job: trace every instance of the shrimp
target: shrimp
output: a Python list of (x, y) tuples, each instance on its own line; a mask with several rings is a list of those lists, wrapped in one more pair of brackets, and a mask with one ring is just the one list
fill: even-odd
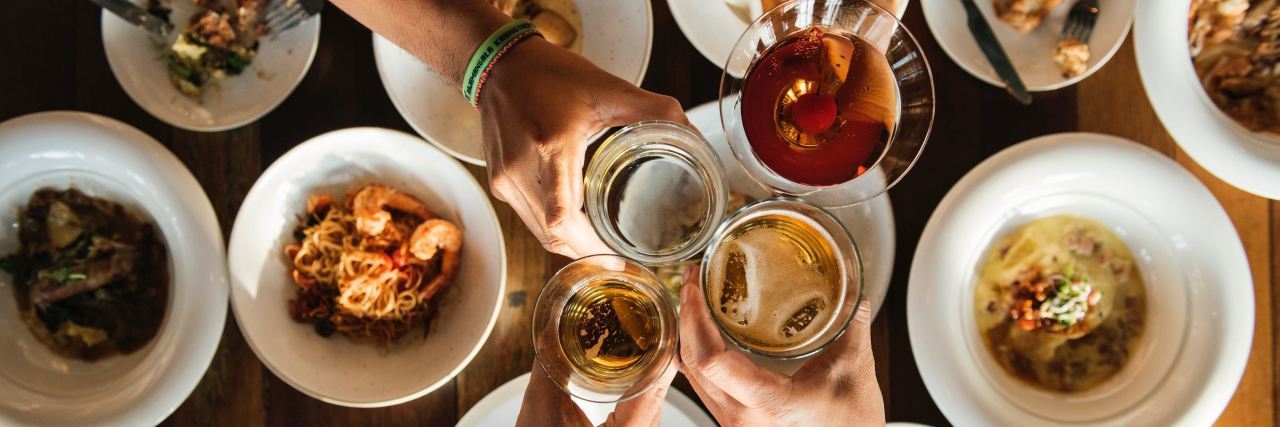
[(445, 285), (450, 282), (457, 273), (460, 263), (460, 251), (462, 243), (462, 234), (458, 227), (452, 223), (441, 219), (430, 219), (417, 227), (409, 241), (410, 250), (414, 257), (424, 261), (432, 260), (438, 255), (442, 257), (440, 273), (424, 288), (422, 298), (429, 299)]
[(385, 208), (389, 208), (413, 215), (424, 220), (434, 219), (435, 215), (418, 200), (412, 196), (379, 184), (370, 184), (357, 192), (351, 201), (352, 209), (356, 219), (358, 230), (367, 235), (374, 236), (381, 234), (393, 217)]

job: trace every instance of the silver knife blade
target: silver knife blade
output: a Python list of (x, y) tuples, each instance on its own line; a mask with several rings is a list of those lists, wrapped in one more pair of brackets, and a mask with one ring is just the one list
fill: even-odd
[(91, 0), (92, 2), (109, 11), (121, 18), (139, 27), (160, 38), (166, 38), (174, 31), (174, 26), (166, 20), (147, 12), (145, 9), (127, 0)]
[(996, 37), (990, 26), (973, 0), (961, 0), (966, 10), (969, 28), (979, 46), (988, 60), (1002, 80), (1006, 83), (1006, 90), (1019, 102), (1024, 105), (1031, 105), (1032, 98)]

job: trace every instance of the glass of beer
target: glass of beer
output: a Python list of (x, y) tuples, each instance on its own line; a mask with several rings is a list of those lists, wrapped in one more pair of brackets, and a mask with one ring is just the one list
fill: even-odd
[(822, 350), (842, 334), (854, 316), (861, 295), (863, 283), (861, 258), (856, 243), (839, 221), (823, 210), (800, 200), (785, 198), (772, 198), (750, 204), (730, 216), (717, 230), (702, 258), (701, 283), (707, 305), (722, 333), (727, 339), (748, 353), (776, 359), (795, 359), (810, 356)]
[(606, 403), (628, 399), (644, 392), (668, 369), (676, 348), (677, 326), (674, 304), (667, 296), (658, 278), (647, 268), (629, 259), (613, 255), (593, 255), (576, 260), (563, 268), (553, 276), (540, 293), (533, 312), (533, 334), (536, 359), (554, 382), (571, 395), (586, 401)]

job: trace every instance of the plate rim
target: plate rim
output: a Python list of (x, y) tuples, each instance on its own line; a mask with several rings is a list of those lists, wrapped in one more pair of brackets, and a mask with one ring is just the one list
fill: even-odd
[[(309, 19), (316, 21), (312, 32), (308, 56), (298, 75), (290, 85), (290, 89), (281, 97), (268, 105), (258, 113), (248, 116), (242, 120), (219, 125), (202, 126), (197, 124), (183, 123), (173, 120), (160, 113), (160, 109), (155, 106), (139, 102), (139, 98), (132, 87), (121, 82), (119, 66), (108, 48), (105, 33), (108, 29), (109, 22), (113, 19), (120, 22), (111, 23), (112, 26), (119, 25), (130, 26), (120, 18), (104, 9), (100, 13), (100, 29), (99, 34), (102, 41), (103, 51), (113, 76), (119, 86), (123, 90), (133, 103), (141, 108), (154, 118), (169, 125), (188, 131), (199, 132), (220, 132), (239, 128), (256, 122), (280, 106), (283, 102), (289, 98), (308, 74), (316, 56), (320, 39), (321, 21), (322, 14), (318, 14)], [(308, 23), (304, 21), (297, 29), (303, 28)]]
[[(913, 310), (919, 311), (935, 298), (921, 287), (938, 287), (922, 283), (924, 275), (918, 261), (940, 250), (936, 244), (944, 218), (969, 196), (959, 192), (977, 189), (1008, 164), (1023, 161), (1052, 150), (1125, 149), (1151, 160), (1150, 164), (1178, 174), (1188, 180), (1195, 197), (1207, 198), (1214, 203), (1206, 207), (1220, 226), (1229, 227), (1228, 257), (1235, 268), (1226, 267), (1217, 269), (1216, 278), (1238, 276), (1246, 281), (1238, 285), (1212, 284), (1208, 286), (1239, 286), (1237, 294), (1221, 293), (1223, 302), (1238, 299), (1246, 300), (1234, 313), (1219, 315), (1239, 333), (1238, 341), (1223, 342), (1243, 347), (1230, 349), (1243, 351), (1219, 351), (1210, 355), (1220, 361), (1211, 370), (1213, 374), (1195, 394), (1195, 402), (1187, 406), (1169, 422), (1207, 424), (1218, 417), (1232, 398), (1247, 366), (1255, 323), (1253, 281), (1246, 253), (1230, 218), (1207, 187), (1188, 171), (1166, 156), (1144, 145), (1116, 136), (1094, 133), (1074, 132), (1051, 134), (1033, 138), (1006, 148), (991, 156), (969, 171), (948, 191), (927, 222), (912, 260), (907, 292), (908, 334), (916, 364), (926, 388), (943, 414), (953, 422), (978, 422), (993, 423), (999, 420), (980, 418), (989, 413), (966, 403), (962, 396), (965, 389), (956, 387), (957, 382), (931, 359), (922, 359), (921, 350), (938, 348), (920, 334), (938, 327), (924, 325), (925, 319), (910, 315)], [(1122, 414), (1093, 422), (1098, 424), (1124, 422)], [(1158, 391), (1158, 387), (1127, 411), (1137, 408)], [(1042, 419), (1037, 421), (1059, 425), (1071, 425), (1058, 421)], [(1171, 368), (1177, 368), (1184, 356), (1180, 353)], [(1211, 388), (1220, 394), (1210, 394)], [(1183, 342), (1184, 349), (1191, 344)], [(1235, 357), (1225, 356), (1238, 353)]]
[[(968, 74), (991, 86), (1004, 89), (1007, 85), (996, 75), (992, 75), (981, 72), (969, 61), (963, 61), (955, 51), (956, 47), (945, 37), (939, 37), (939, 33), (935, 28), (934, 20), (943, 19), (943, 17), (930, 18), (933, 14), (927, 6), (936, 2), (950, 0), (918, 0), (921, 4), (922, 13), (935, 42), (952, 62), (958, 66)], [(1132, 31), (1137, 9), (1144, 0), (1130, 0), (1134, 4), (1130, 16), (1126, 21), (1122, 32), (1123, 36), (1091, 67), (1081, 74), (1065, 79), (1053, 84), (1038, 86), (1027, 86), (1027, 91), (1032, 93), (1053, 91), (1074, 85), (1089, 77), (1105, 66), (1121, 48)], [(984, 12), (988, 25), (998, 24), (989, 19)], [(981, 60), (986, 61), (985, 56)]]
[[(515, 394), (525, 391), (533, 372), (526, 372), (515, 377), (492, 390), (471, 407), (457, 422), (457, 427), (474, 427), (484, 420), (484, 416), (491, 413)], [(713, 426), (717, 425), (711, 416), (680, 390), (673, 387), (668, 389), (664, 402), (672, 405), (688, 417), (695, 420), (695, 425), (702, 426)], [(690, 416), (691, 412), (700, 416)], [(705, 423), (698, 423), (701, 421), (710, 421)]]
[[(506, 290), (508, 265), (505, 237), (499, 220), (487, 193), (469, 171), (456, 159), (431, 144), (421, 144), (421, 138), (395, 129), (370, 126), (361, 126), (338, 129), (318, 134), (296, 145), (278, 158), (259, 176), (245, 197), (244, 202), (269, 190), (257, 185), (270, 175), (284, 174), (284, 159), (314, 150), (322, 150), (331, 146), (343, 146), (343, 138), (350, 139), (347, 134), (355, 136), (380, 135), (408, 149), (436, 150), (435, 154), (442, 155), (456, 171), (470, 178), (472, 189), (482, 196), (489, 214), (487, 220), (491, 221), (497, 231), (497, 248), (500, 254), (498, 268), (501, 273), (493, 309), (479, 340), (467, 354), (461, 363), (440, 379), (417, 391), (396, 398), (378, 401), (359, 402), (333, 398), (303, 385), (295, 379), (283, 375), (276, 365), (268, 360), (246, 331), (246, 325), (237, 303), (238, 292), (230, 288), (230, 299), (233, 316), (242, 335), (257, 359), (270, 370), (272, 374), (293, 388), (315, 399), (335, 405), (356, 408), (374, 408), (390, 406), (415, 400), (433, 392), (454, 379), (474, 360), (491, 335), (502, 307)], [(242, 202), (228, 241), (228, 255), (232, 245), (243, 232), (239, 225), (240, 215), (248, 203)], [(228, 278), (228, 288), (236, 287)], [(347, 144), (348, 149), (360, 151)]]
[[(400, 47), (376, 32), (371, 32), (371, 40), (375, 65), (381, 85), (402, 120), (407, 123), (419, 137), (440, 149), (446, 154), (465, 163), (483, 167), (487, 166), (487, 160), (480, 158), (475, 158), (463, 154), (425, 132), (407, 113), (407, 103), (399, 98), (388, 84), (389, 80), (384, 63), (390, 59), (384, 59), (378, 48), (380, 40), (402, 51)], [(647, 37), (644, 46), (643, 58), (635, 76), (627, 81), (638, 88), (642, 85), (651, 61), (653, 48), (654, 20), (651, 1), (644, 1)], [(594, 141), (608, 129), (603, 130), (588, 139)], [(575, 6), (577, 1), (598, 1), (596, 0), (575, 0)], [(427, 71), (435, 73), (432, 69)]]
[[(1164, 9), (1176, 7), (1180, 10), (1189, 10), (1189, 0), (1161, 0), (1157, 1), (1140, 1), (1135, 10), (1133, 33), (1136, 64), (1148, 101), (1162, 125), (1178, 146), (1207, 171), (1236, 188), (1267, 199), (1280, 200), (1280, 173), (1280, 160), (1262, 158), (1253, 154), (1247, 146), (1260, 143), (1240, 134), (1245, 131), (1210, 102), (1198, 83), (1191, 94), (1171, 76), (1160, 76), (1157, 71), (1167, 69), (1168, 64), (1162, 63), (1156, 55), (1166, 46), (1160, 43), (1161, 32), (1151, 20), (1156, 19)], [(1185, 63), (1178, 72), (1184, 76), (1189, 72), (1195, 75), (1188, 50)], [(1186, 114), (1193, 104), (1208, 107), (1197, 114)], [(1235, 144), (1225, 147), (1223, 140), (1229, 140)], [(1280, 151), (1279, 146), (1262, 148)]]
[[(165, 175), (168, 179), (165, 184), (176, 192), (190, 191), (192, 200), (177, 200), (172, 202), (183, 207), (185, 221), (190, 221), (193, 229), (209, 239), (201, 245), (215, 257), (214, 263), (222, 263), (207, 269), (218, 274), (212, 281), (216, 286), (207, 288), (214, 300), (223, 302), (207, 312), (207, 320), (191, 316), (192, 328), (207, 329), (193, 334), (180, 334), (178, 338), (187, 337), (195, 344), (187, 346), (195, 356), (171, 359), (167, 366), (172, 370), (185, 359), (190, 366), (183, 370), (199, 373), (185, 376), (174, 374), (156, 380), (156, 384), (146, 390), (153, 391), (165, 387), (173, 387), (179, 393), (162, 393), (114, 414), (114, 419), (95, 420), (92, 425), (103, 425), (116, 422), (159, 424), (175, 412), (190, 396), (206, 376), (218, 351), (226, 325), (226, 304), (230, 292), (224, 240), (220, 223), (207, 194), (189, 169), (173, 152), (143, 131), (114, 118), (89, 112), (70, 110), (50, 110), (21, 115), (0, 122), (0, 133), (25, 128), (81, 127), (110, 135), (117, 151), (142, 160), (159, 160), (150, 168), (159, 175)], [(177, 313), (169, 313), (164, 322), (169, 323)]]

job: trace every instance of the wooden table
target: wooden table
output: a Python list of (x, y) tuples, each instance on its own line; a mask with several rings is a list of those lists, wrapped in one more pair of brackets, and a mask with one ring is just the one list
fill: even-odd
[[(983, 159), (1021, 140), (1056, 132), (1081, 131), (1108, 133), (1144, 143), (1176, 159), (1210, 188), (1232, 218), (1247, 251), (1254, 279), (1256, 317), (1254, 341), (1244, 378), (1219, 423), (1227, 425), (1274, 425), (1280, 418), (1274, 402), (1280, 389), (1274, 309), (1280, 301), (1272, 291), (1280, 284), (1280, 203), (1249, 195), (1206, 173), (1175, 145), (1150, 108), (1138, 76), (1131, 40), (1100, 72), (1074, 87), (1036, 96), (1033, 106), (1019, 106), (1005, 93), (966, 74), (941, 52), (924, 22), (918, 3), (912, 3), (904, 20), (925, 48), (934, 73), (938, 108), (931, 141), (914, 171), (891, 192), (897, 223), (897, 260), (888, 299), (874, 324), (873, 337), (878, 374), (890, 420), (944, 425), (947, 421), (932, 402), (917, 371), (907, 335), (906, 289), (912, 254), (927, 218), (954, 182)], [(243, 198), (265, 167), (294, 145), (321, 133), (353, 126), (379, 126), (413, 132), (392, 106), (377, 75), (369, 32), (336, 8), (325, 10), (319, 51), (310, 72), (290, 98), (258, 122), (228, 132), (196, 133), (173, 128), (148, 115), (126, 96), (108, 68), (101, 42), (99, 10), (88, 2), (76, 0), (4, 1), (0, 29), (0, 121), (39, 110), (80, 110), (106, 115), (136, 126), (165, 144), (189, 167), (210, 197), (226, 237)], [(383, 409), (350, 409), (319, 402), (293, 389), (265, 369), (246, 344), (229, 310), (218, 354), (198, 387), (166, 424), (266, 425), (397, 424), (451, 425), (492, 389), (529, 370), (533, 359), (529, 327), (533, 301), (545, 280), (567, 259), (547, 254), (507, 206), (494, 200), (507, 243), (509, 293), (491, 337), (475, 360), (449, 385), (409, 403)], [(688, 108), (716, 100), (720, 70), (691, 47), (674, 22), (664, 0), (654, 0), (654, 49), (644, 88), (673, 96)], [(677, 387), (693, 397), (686, 381), (679, 377)], [(469, 167), (479, 180), (486, 181), (483, 168)]]

